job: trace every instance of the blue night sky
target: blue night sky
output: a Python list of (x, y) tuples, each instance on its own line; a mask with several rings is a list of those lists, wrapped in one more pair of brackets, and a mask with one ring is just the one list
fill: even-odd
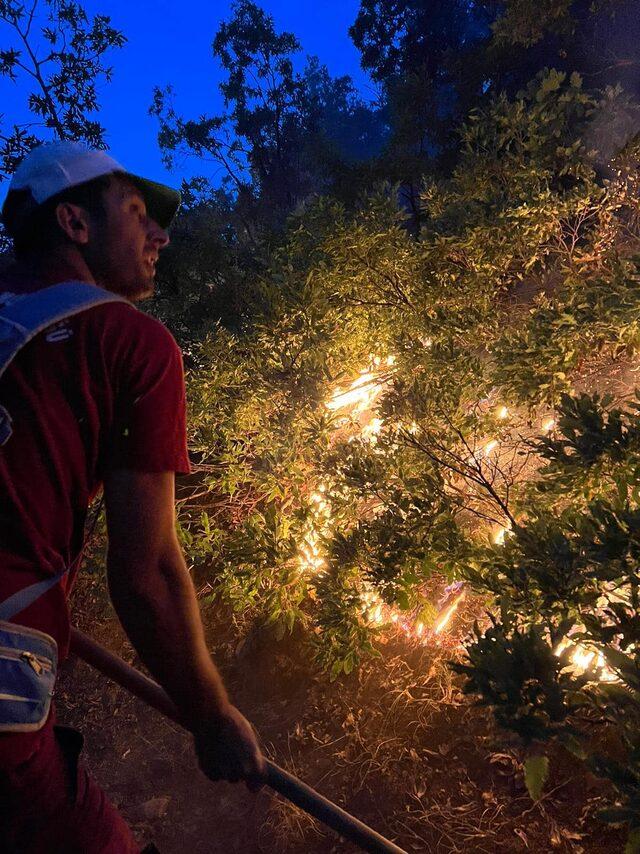
[[(218, 90), (221, 70), (211, 51), (211, 44), (220, 21), (230, 18), (231, 0), (214, 5), (203, 0), (187, 0), (181, 3), (174, 0), (86, 0), (83, 4), (90, 18), (97, 13), (110, 15), (113, 26), (123, 31), (128, 40), (124, 48), (110, 52), (105, 58), (114, 68), (112, 83), (102, 85), (99, 97), (101, 109), (98, 119), (107, 131), (106, 140), (111, 152), (129, 171), (179, 186), (181, 178), (197, 174), (213, 176), (212, 168), (191, 158), (169, 173), (162, 164), (156, 139), (157, 121), (147, 115), (154, 85), (173, 85), (176, 94), (174, 103), (178, 113), (193, 119), (203, 113), (218, 114), (223, 110), (222, 98)], [(366, 100), (373, 97), (374, 89), (367, 75), (360, 69), (358, 52), (348, 36), (348, 29), (357, 15), (360, 0), (326, 0), (321, 4), (288, 0), (265, 0), (259, 5), (274, 18), (277, 31), (287, 30), (295, 34), (302, 46), (297, 68), (303, 68), (307, 55), (317, 55), (333, 76), (350, 75)], [(24, 87), (2, 79), (0, 83), (0, 109), (4, 126), (28, 120)], [(8, 26), (0, 24), (0, 44), (4, 47), (13, 44)]]

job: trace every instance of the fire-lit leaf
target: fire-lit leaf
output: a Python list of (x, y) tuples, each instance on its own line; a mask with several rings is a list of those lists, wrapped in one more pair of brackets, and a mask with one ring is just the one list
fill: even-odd
[(538, 801), (541, 797), (544, 786), (548, 778), (549, 772), (549, 761), (547, 756), (541, 755), (529, 756), (525, 761), (524, 766), (524, 771), (525, 783), (530, 796), (534, 801)]

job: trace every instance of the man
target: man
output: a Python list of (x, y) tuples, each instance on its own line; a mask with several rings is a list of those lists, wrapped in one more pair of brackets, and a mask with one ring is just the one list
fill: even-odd
[[(0, 282), (0, 293), (24, 294), (69, 280), (91, 283), (128, 299), (90, 308), (37, 335), (21, 350), (0, 379), (0, 402), (12, 416), (12, 435), (0, 449), (0, 602), (23, 588), (79, 562), (88, 505), (103, 484), (108, 532), (107, 570), (110, 595), (119, 618), (142, 660), (174, 701), (193, 736), (202, 770), (212, 779), (245, 780), (257, 787), (266, 769), (251, 726), (229, 700), (206, 646), (194, 591), (175, 532), (174, 476), (189, 471), (185, 434), (184, 385), (180, 350), (164, 326), (130, 304), (152, 294), (158, 253), (169, 243), (167, 230), (180, 202), (177, 192), (129, 174), (104, 152), (90, 151), (75, 143), (61, 142), (39, 146), (26, 157), (14, 175), (1, 215), (13, 240), (17, 263)], [(54, 726), (54, 714), (37, 733), (0, 733), (0, 849), (21, 852), (101, 852), (115, 854), (139, 850), (127, 825), (77, 761), (81, 740), (77, 733)], [(67, 600), (72, 573), (16, 616), (13, 622), (46, 632), (56, 639), (61, 659), (67, 654), (70, 628)]]

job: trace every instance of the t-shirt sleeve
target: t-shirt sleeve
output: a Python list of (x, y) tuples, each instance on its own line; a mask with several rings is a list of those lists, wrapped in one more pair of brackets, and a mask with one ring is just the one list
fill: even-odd
[(112, 434), (105, 466), (110, 470), (123, 468), (146, 472), (173, 471), (180, 474), (190, 473), (186, 434), (186, 401), (182, 354), (172, 335), (161, 323), (137, 311), (133, 318), (135, 328), (128, 330), (128, 345), (120, 357), (118, 389), (115, 400)]

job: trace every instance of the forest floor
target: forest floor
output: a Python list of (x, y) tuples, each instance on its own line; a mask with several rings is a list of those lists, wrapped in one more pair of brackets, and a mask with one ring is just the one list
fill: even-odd
[[(523, 752), (493, 727), (491, 714), (463, 696), (447, 665), (482, 605), (469, 600), (444, 640), (417, 645), (396, 637), (380, 644), (381, 657), (369, 661), (357, 673), (333, 682), (311, 665), (300, 639), (292, 636), (278, 642), (268, 635), (254, 634), (242, 645), (232, 615), (218, 604), (202, 605), (209, 645), (224, 674), (233, 699), (258, 730), (267, 755), (410, 852), (485, 854), (532, 851), (601, 854), (623, 850), (623, 835), (600, 823), (596, 816), (606, 792), (602, 784), (560, 749), (551, 756), (551, 775), (540, 802), (532, 803), (523, 784)], [(189, 736), (73, 657), (63, 666), (57, 698), (60, 721), (80, 729), (86, 738), (85, 761), (143, 842), (154, 841), (162, 854), (285, 852), (316, 854), (357, 850), (264, 788), (256, 797), (243, 786), (208, 782), (197, 769)], [(73, 597), (74, 624), (130, 662), (139, 665), (109, 606), (100, 573), (85, 571)]]

